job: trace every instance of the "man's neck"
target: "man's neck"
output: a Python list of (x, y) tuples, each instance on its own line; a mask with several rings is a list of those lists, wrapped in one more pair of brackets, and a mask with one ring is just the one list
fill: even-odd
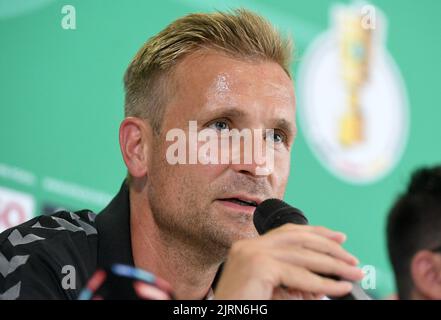
[(172, 287), (177, 298), (180, 299), (202, 299), (209, 294), (212, 283), (220, 263), (212, 262), (208, 262), (204, 252), (196, 250), (180, 240), (161, 232), (155, 222), (151, 213), (146, 210), (144, 205), (139, 205), (141, 199), (136, 199), (137, 195), (130, 193), (130, 204), (131, 218), (130, 216), (132, 250), (135, 266), (150, 272), (167, 281)]

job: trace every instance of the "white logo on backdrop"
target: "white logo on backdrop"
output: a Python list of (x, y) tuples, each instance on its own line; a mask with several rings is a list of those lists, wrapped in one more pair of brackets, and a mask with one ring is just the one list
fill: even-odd
[(408, 130), (408, 103), (404, 84), (398, 68), (386, 48), (386, 20), (384, 14), (377, 8), (370, 5), (337, 5), (332, 8), (331, 13), (332, 27), (315, 40), (301, 59), (298, 82), (299, 86), (299, 113), (303, 132), (310, 147), (317, 158), (334, 175), (347, 182), (360, 184), (375, 182), (388, 174), (398, 162), (406, 145)]
[(33, 217), (35, 204), (34, 199), (31, 195), (13, 190), (2, 187), (0, 187), (0, 232), (9, 228), (13, 227), (26, 221)]

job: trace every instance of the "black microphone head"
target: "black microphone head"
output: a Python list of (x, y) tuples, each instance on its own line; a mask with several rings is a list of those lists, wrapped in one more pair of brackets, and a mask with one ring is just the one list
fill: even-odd
[(308, 221), (304, 215), (301, 210), (291, 206), (283, 201), (279, 199), (272, 198), (264, 201), (258, 205), (254, 213), (253, 219), (255, 227), (259, 234), (263, 234), (286, 223), (291, 223), (303, 225), (307, 225)]

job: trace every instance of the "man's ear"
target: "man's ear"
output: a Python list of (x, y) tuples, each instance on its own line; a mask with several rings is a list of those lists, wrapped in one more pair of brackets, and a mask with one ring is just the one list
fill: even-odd
[(418, 290), (421, 295), (429, 299), (441, 299), (441, 255), (437, 253), (426, 250), (421, 250), (414, 255), (411, 262), (411, 272), (415, 288)]
[(127, 117), (121, 123), (119, 131), (119, 137), (120, 147), (124, 161), (132, 177), (139, 178), (147, 176), (151, 154), (153, 138), (153, 131), (148, 121), (134, 117)]

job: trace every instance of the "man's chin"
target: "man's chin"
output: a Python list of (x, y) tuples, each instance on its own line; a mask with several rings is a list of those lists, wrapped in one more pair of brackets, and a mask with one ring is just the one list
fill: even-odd
[(237, 205), (232, 205), (225, 201), (216, 200), (213, 204), (214, 213), (217, 218), (226, 222), (230, 222), (235, 225), (241, 228), (244, 227), (250, 227), (254, 228), (253, 222), (253, 218), (254, 210), (253, 208), (249, 206), (242, 208)]
[(223, 247), (229, 248), (235, 242), (239, 240), (257, 237), (258, 235), (253, 222), (253, 215), (248, 212), (243, 212), (232, 210), (216, 203), (210, 208), (209, 218), (211, 221), (209, 229), (211, 229), (211, 235), (212, 239)]
[(249, 220), (245, 220), (237, 219), (237, 217), (231, 218), (227, 217), (223, 217), (224, 219), (223, 221), (219, 221), (219, 227), (224, 231), (223, 233), (229, 238), (230, 246), (234, 242), (239, 240), (253, 238), (259, 236), (254, 226), (253, 222)]

